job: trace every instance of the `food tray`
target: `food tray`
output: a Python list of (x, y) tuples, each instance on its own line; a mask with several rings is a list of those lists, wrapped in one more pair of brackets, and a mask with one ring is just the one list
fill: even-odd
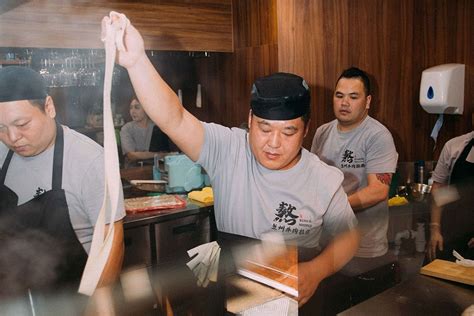
[(125, 199), (125, 208), (127, 213), (135, 213), (149, 211), (158, 210), (171, 209), (182, 208), (186, 206), (186, 201), (178, 196), (176, 195), (171, 195), (163, 194), (165, 195), (153, 196), (149, 196), (134, 198)]
[(165, 186), (167, 183), (167, 181), (161, 180), (131, 180), (130, 183), (136, 188), (140, 190), (155, 192), (165, 192)]

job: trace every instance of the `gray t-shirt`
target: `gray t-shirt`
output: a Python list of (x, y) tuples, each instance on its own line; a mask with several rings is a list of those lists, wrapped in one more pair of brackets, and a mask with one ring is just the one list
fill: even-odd
[(269, 170), (257, 162), (249, 147), (247, 131), (239, 128), (228, 128), (215, 124), (202, 123), (205, 129), (205, 141), (199, 158), (197, 162), (203, 166), (209, 175), (214, 193), (214, 204), (217, 226), (220, 231), (261, 239), (263, 233), (281, 232), (286, 240), (305, 247), (318, 247), (321, 233), (323, 227), (334, 234), (356, 226), (356, 219), (341, 186), (343, 176), (341, 172), (319, 160), (320, 159), (303, 148), (301, 158), (296, 165), (287, 170)]
[[(72, 226), (79, 240), (87, 252), (89, 251), (93, 233), (93, 228), (102, 205), (104, 188), (104, 161), (103, 148), (89, 138), (63, 125), (64, 136), (63, 179), (62, 184), (65, 194)], [(24, 157), (14, 154), (10, 163), (4, 184), (18, 195), (20, 205), (45, 192), (51, 190), (52, 184), (52, 166), (54, 150), (54, 145), (35, 157)], [(119, 210), (116, 215), (115, 221), (122, 219), (125, 215), (123, 203), (123, 190), (119, 201)], [(4, 161), (9, 149), (0, 141), (0, 169)], [(110, 210), (108, 210), (106, 217), (107, 223), (110, 216)]]
[(446, 142), (442, 150), (437, 164), (432, 176), (432, 180), (439, 183), (446, 184), (450, 183), (450, 177), (455, 164), (464, 149), (474, 136), (474, 131), (463, 135), (453, 138)]
[(150, 121), (146, 128), (141, 127), (138, 123), (134, 121), (130, 121), (122, 127), (120, 132), (120, 136), (122, 151), (124, 155), (130, 152), (148, 152), (149, 150), (153, 132), (154, 124)]
[[(398, 156), (391, 134), (383, 124), (368, 116), (357, 128), (348, 132), (340, 132), (337, 127), (337, 119), (323, 125), (317, 129), (313, 141), (311, 151), (319, 156), (321, 160), (341, 170), (344, 174), (343, 186), (346, 193), (350, 195), (367, 186), (367, 175), (371, 173), (395, 173)], [(356, 214), (362, 233), (361, 243), (356, 256), (361, 257), (377, 257), (385, 254), (388, 249), (387, 235), (388, 225), (388, 204), (386, 200)]]

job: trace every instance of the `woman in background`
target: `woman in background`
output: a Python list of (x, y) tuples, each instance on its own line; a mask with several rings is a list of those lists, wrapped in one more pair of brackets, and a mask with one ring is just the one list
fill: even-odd
[(120, 132), (120, 137), (122, 152), (125, 157), (125, 166), (128, 167), (132, 166), (139, 161), (150, 160), (157, 154), (161, 157), (170, 152), (173, 147), (168, 138), (149, 118), (143, 109), (136, 97), (133, 97), (130, 103), (130, 107), (129, 109), (132, 120), (124, 125)]

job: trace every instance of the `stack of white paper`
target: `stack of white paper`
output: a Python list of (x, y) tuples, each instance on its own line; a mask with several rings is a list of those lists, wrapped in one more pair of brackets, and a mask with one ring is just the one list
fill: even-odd
[(187, 264), (197, 278), (197, 285), (203, 287), (207, 287), (209, 281), (217, 282), (218, 271), (220, 251), (221, 249), (217, 242), (214, 241), (209, 243), (203, 244), (191, 249), (187, 253), (192, 259)]
[(474, 267), (474, 260), (466, 259), (462, 256), (455, 250), (453, 250), (453, 255), (457, 260), (456, 259), (456, 264), (466, 267)]
[(282, 296), (282, 297), (272, 300), (261, 305), (259, 305), (241, 312), (237, 315), (246, 316), (298, 316), (298, 305), (297, 301), (293, 299), (286, 296)]

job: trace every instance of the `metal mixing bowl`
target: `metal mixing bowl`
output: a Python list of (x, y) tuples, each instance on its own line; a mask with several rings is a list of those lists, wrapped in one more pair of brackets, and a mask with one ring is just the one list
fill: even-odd
[(409, 198), (416, 201), (421, 201), (423, 200), (430, 194), (431, 190), (431, 185), (424, 184), (420, 183), (413, 183), (409, 185), (410, 190), (409, 191)]

